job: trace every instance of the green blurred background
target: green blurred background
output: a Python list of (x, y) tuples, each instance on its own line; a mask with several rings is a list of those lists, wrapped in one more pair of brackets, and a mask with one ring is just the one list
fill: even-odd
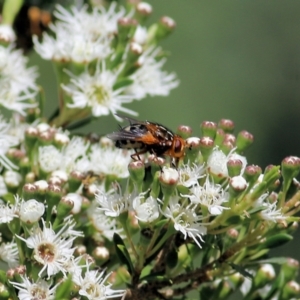
[[(159, 122), (175, 130), (178, 125), (183, 124), (192, 126), (195, 135), (199, 135), (199, 124), (204, 120), (217, 121), (223, 118), (232, 119), (236, 125), (236, 132), (246, 129), (255, 136), (255, 144), (247, 151), (248, 162), (259, 165), (263, 168), (269, 164), (279, 164), (284, 157), (290, 155), (300, 156), (300, 139), (298, 134), (300, 105), (300, 1), (287, 0), (255, 1), (153, 0), (148, 2), (153, 5), (154, 12), (150, 21), (155, 22), (161, 15), (170, 15), (177, 23), (177, 27), (173, 35), (163, 42), (164, 49), (172, 52), (165, 69), (176, 72), (181, 82), (180, 86), (171, 92), (170, 97), (156, 97), (133, 103), (127, 106), (139, 112), (139, 119)], [(57, 99), (54, 74), (50, 63), (41, 61), (32, 54), (32, 63), (38, 62), (41, 76), (40, 83), (44, 87), (48, 101), (46, 113), (50, 114)], [(116, 122), (112, 116), (102, 118), (93, 128), (89, 127), (85, 128), (86, 132), (95, 131), (100, 134), (105, 134), (118, 128)], [(275, 252), (300, 259), (299, 247), (300, 239), (298, 232), (294, 242), (280, 248)]]

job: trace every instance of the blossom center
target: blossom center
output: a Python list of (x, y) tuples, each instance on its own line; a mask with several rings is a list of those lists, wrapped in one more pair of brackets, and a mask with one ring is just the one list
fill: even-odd
[(107, 105), (109, 101), (110, 97), (110, 91), (102, 85), (95, 85), (92, 87), (93, 93), (93, 97), (94, 101), (98, 103), (98, 104)]
[(45, 243), (41, 244), (37, 249), (37, 251), (39, 256), (43, 261), (50, 262), (54, 261), (55, 257), (56, 250), (53, 244)]

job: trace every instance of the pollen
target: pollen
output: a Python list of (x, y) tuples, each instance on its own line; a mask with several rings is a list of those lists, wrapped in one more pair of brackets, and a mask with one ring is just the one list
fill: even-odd
[(37, 249), (38, 255), (40, 259), (44, 262), (51, 262), (55, 260), (56, 254), (56, 250), (53, 244), (48, 243), (44, 243), (40, 245), (39, 246)]

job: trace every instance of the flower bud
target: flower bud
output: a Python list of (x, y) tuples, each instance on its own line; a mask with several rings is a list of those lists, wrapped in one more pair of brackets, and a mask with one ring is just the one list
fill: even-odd
[(38, 222), (43, 215), (45, 211), (45, 207), (44, 204), (39, 202), (34, 199), (30, 199), (30, 200), (22, 202), (21, 202), (20, 206), (19, 215), (20, 219), (23, 223), (30, 224), (30, 225), (34, 223)]
[(250, 166), (246, 166), (245, 170), (243, 175), (246, 180), (247, 181), (249, 185), (254, 185), (258, 179), (261, 174), (262, 174), (262, 170), (259, 166), (255, 165), (248, 165)]
[(213, 139), (215, 138), (217, 131), (217, 124), (214, 122), (207, 121), (203, 121), (200, 126), (202, 136), (205, 137), (209, 137)]
[(284, 158), (281, 164), (282, 176), (284, 180), (283, 182), (284, 186), (284, 191), (287, 191), (289, 188), (291, 184), (294, 177), (295, 177), (299, 174), (300, 168), (300, 158), (295, 156), (290, 156), (285, 158)]
[(243, 169), (243, 164), (241, 160), (239, 159), (230, 158), (227, 162), (227, 167), (229, 176), (231, 177), (240, 175), (241, 173), (242, 167)]
[(200, 147), (200, 139), (197, 137), (191, 137), (186, 140), (186, 159), (191, 163), (195, 162), (199, 157)]
[[(69, 189), (69, 192), (76, 192), (82, 184), (85, 185), (87, 185), (86, 184), (90, 178), (91, 175), (89, 173), (85, 174), (81, 173), (83, 172), (76, 171), (72, 171), (69, 176), (68, 185)], [(60, 181), (60, 185), (63, 183), (61, 179), (60, 178), (55, 176), (51, 176), (51, 178), (56, 178)]]
[(270, 282), (275, 278), (275, 271), (272, 265), (270, 264), (263, 264), (258, 270), (254, 278), (253, 285), (254, 285), (256, 289), (258, 289), (264, 286)]
[(149, 3), (143, 2), (141, 2), (136, 5), (135, 16), (135, 18), (140, 22), (138, 23), (143, 24), (148, 18), (152, 13), (153, 10), (151, 5)]
[(140, 160), (136, 161), (133, 161), (129, 163), (128, 168), (131, 180), (137, 185), (139, 186), (142, 185), (145, 175), (145, 167), (144, 163)]
[(106, 262), (110, 258), (110, 254), (108, 249), (106, 247), (102, 246), (98, 246), (92, 251), (92, 255), (95, 260), (97, 264), (97, 265), (101, 265)]
[(231, 152), (234, 147), (234, 146), (230, 141), (226, 141), (225, 138), (223, 142), (220, 146), (220, 150), (221, 150), (227, 155)]
[(236, 142), (237, 150), (238, 152), (242, 152), (246, 150), (249, 146), (253, 144), (254, 138), (252, 134), (246, 131), (242, 131), (238, 133)]
[(212, 152), (214, 145), (214, 140), (210, 137), (205, 136), (200, 139), (200, 150), (203, 157), (203, 160), (206, 161), (208, 160), (208, 158)]
[(232, 134), (227, 133), (227, 135), (226, 133), (224, 139), (223, 143), (226, 143), (224, 144), (228, 143), (234, 146), (236, 145), (236, 137)]
[(12, 170), (8, 170), (4, 172), (3, 177), (4, 181), (9, 192), (13, 193), (14, 194), (16, 193), (23, 179), (21, 175), (17, 172)]
[(216, 146), (221, 146), (225, 138), (225, 133), (223, 129), (219, 128), (218, 128), (216, 132), (215, 139), (214, 141)]
[(281, 294), (282, 299), (299, 299), (300, 291), (300, 287), (298, 283), (292, 280), (293, 281), (288, 282), (283, 286), (282, 295)]
[(295, 278), (296, 278), (299, 268), (299, 261), (295, 259), (291, 258), (288, 258), (286, 262), (287, 263), (282, 264), (280, 272), (283, 273), (285, 280), (288, 281), (292, 280)]
[(173, 168), (171, 168), (163, 167), (163, 169), (160, 173), (159, 178), (159, 180), (161, 184), (162, 191), (165, 197), (171, 196), (175, 190), (178, 182), (179, 180), (179, 174), (177, 170)]
[(134, 32), (135, 31), (138, 24), (136, 20), (130, 18), (124, 17), (123, 17), (118, 20), (118, 38), (120, 43), (125, 44), (129, 38), (130, 39), (133, 36)]
[(184, 125), (180, 125), (177, 129), (177, 132), (175, 132), (183, 138), (183, 139), (187, 139), (187, 138), (191, 137), (192, 132), (192, 128), (188, 126)]
[(27, 183), (23, 185), (22, 192), (22, 196), (25, 201), (31, 199), (35, 198), (35, 195), (36, 197), (38, 191), (38, 187), (35, 184)]
[(229, 184), (230, 186), (229, 191), (231, 195), (236, 196), (242, 192), (246, 189), (248, 185), (245, 179), (241, 176), (235, 176), (230, 179)]
[(218, 127), (221, 129), (226, 133), (232, 133), (234, 130), (235, 125), (233, 121), (228, 119), (221, 119), (218, 124)]
[(65, 196), (61, 198), (62, 199), (58, 202), (57, 209), (57, 218), (60, 220), (62, 220), (69, 215), (74, 207), (74, 201), (71, 200), (70, 197)]

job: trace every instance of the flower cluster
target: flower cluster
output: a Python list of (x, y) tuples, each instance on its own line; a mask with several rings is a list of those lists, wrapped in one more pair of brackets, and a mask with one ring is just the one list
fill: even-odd
[[(299, 183), (296, 178), (300, 170), (300, 158), (293, 156), (285, 158), (280, 166), (269, 165), (264, 171), (258, 166), (248, 164), (245, 152), (253, 142), (253, 136), (245, 130), (234, 136), (234, 122), (224, 119), (217, 123), (205, 121), (201, 125), (201, 131), (193, 136), (191, 127), (181, 125), (175, 135), (167, 131), (168, 138), (160, 143), (155, 139), (143, 139), (143, 134), (152, 135), (143, 121), (121, 129), (127, 133), (138, 133), (139, 140), (117, 141), (116, 146), (123, 145), (125, 149), (118, 149), (108, 137), (74, 134), (74, 130), (103, 115), (119, 112), (134, 113), (122, 105), (149, 96), (165, 96), (178, 85), (177, 77), (162, 70), (166, 57), (157, 43), (175, 29), (175, 22), (167, 16), (148, 27), (146, 22), (152, 11), (150, 4), (130, 0), (126, 5), (100, 3), (99, 5), (65, 8), (58, 5), (54, 13), (55, 21), (49, 25), (50, 32), (44, 33), (41, 39), (33, 37), (35, 49), (42, 58), (52, 60), (57, 70), (60, 96), (57, 112), (47, 120), (43, 114), (43, 100), (37, 94), (36, 69), (26, 67), (27, 59), (10, 43), (15, 37), (5, 24), (0, 25), (1, 52), (0, 105), (11, 112), (9, 123), (0, 115), (0, 223), (1, 299), (179, 299), (183, 297), (203, 299), (226, 299), (238, 291), (244, 299), (297, 299), (300, 289), (295, 280), (299, 263), (291, 258), (271, 257), (270, 249), (290, 241), (297, 226), (300, 196)], [(3, 20), (7, 19), (6, 13), (16, 11), (4, 9)], [(170, 146), (175, 136), (181, 142)], [(164, 140), (164, 134), (159, 130), (157, 136)], [(274, 264), (281, 266), (275, 272)], [(178, 157), (178, 147), (183, 155)]]

